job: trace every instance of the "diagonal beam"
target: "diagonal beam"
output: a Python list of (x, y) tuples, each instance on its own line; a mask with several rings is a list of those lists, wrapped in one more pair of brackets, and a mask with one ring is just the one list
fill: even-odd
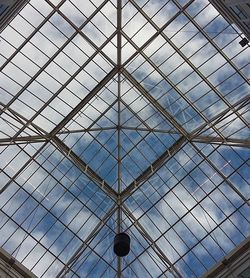
[(51, 132), (50, 135), (52, 137), (56, 135), (75, 115), (89, 102), (93, 99), (93, 98), (101, 89), (105, 87), (105, 86), (118, 72), (118, 68), (116, 67), (107, 74), (96, 86), (77, 106), (55, 127)]
[[(185, 55), (171, 40), (163, 31), (161, 34), (162, 36), (166, 41), (178, 54), (184, 61), (184, 62), (188, 64), (192, 69), (204, 82), (210, 89), (213, 92), (229, 107), (233, 110), (233, 106), (231, 104), (220, 92), (209, 80), (208, 77), (210, 76), (206, 76), (189, 60), (190, 56), (188, 59)], [(159, 28), (144, 11), (138, 6), (134, 0), (130, 0), (130, 1), (138, 10), (141, 14), (157, 31), (158, 32), (160, 32), (162, 28)], [(235, 112), (240, 119), (246, 124), (246, 121), (236, 112)], [(182, 12), (186, 10), (180, 5), (178, 5)], [(141, 49), (140, 52), (138, 48), (139, 53), (143, 51)], [(212, 72), (210, 75), (213, 74)]]
[[(3, 121), (7, 121), (2, 117), (3, 113), (7, 115), (7, 116), (11, 118), (15, 121), (22, 125), (27, 127), (29, 129), (34, 132), (34, 130), (30, 127), (32, 126), (35, 130), (36, 133), (42, 135), (44, 134), (45, 137), (46, 131), (39, 127), (34, 123), (30, 123), (30, 125), (28, 124), (29, 120), (25, 117), (13, 109), (7, 106), (3, 103), (0, 100), (0, 106), (4, 107), (2, 108), (0, 108), (0, 117)], [(12, 139), (14, 140), (15, 138), (13, 135)], [(10, 124), (12, 124), (11, 122)]]
[(105, 182), (101, 177), (96, 174), (94, 170), (93, 170), (84, 162), (62, 141), (57, 137), (55, 135), (52, 139), (51, 143), (55, 143), (54, 144), (66, 157), (70, 158), (73, 163), (83, 172), (93, 181), (99, 186), (101, 190), (102, 190), (107, 194), (114, 200), (116, 201), (118, 196), (116, 191)]
[(134, 86), (150, 103), (163, 117), (167, 120), (184, 136), (188, 139), (188, 134), (184, 128), (175, 120), (173, 116), (169, 113), (158, 103), (156, 99), (152, 97), (138, 81), (125, 69), (123, 71), (123, 76), (124, 74), (125, 78), (129, 80)]
[(171, 273), (177, 278), (182, 278), (182, 276), (179, 272), (171, 262), (165, 254), (152, 238), (147, 232), (144, 228), (142, 224), (138, 221), (137, 220), (133, 214), (125, 204), (123, 204), (123, 211), (134, 225), (135, 227), (142, 236), (148, 241), (149, 241), (152, 248), (161, 260), (162, 262)]
[[(238, 111), (248, 105), (249, 105), (250, 101), (250, 96), (245, 96), (245, 97), (236, 102), (237, 103), (232, 104), (233, 110), (230, 108), (229, 107), (223, 111), (212, 118), (210, 120), (210, 124), (205, 123), (192, 132), (190, 135), (193, 138), (195, 138), (199, 133), (207, 131), (210, 128), (214, 128), (215, 125), (222, 121), (227, 117), (231, 116), (235, 111)], [(229, 115), (228, 113), (231, 111), (231, 112)]]
[(228, 138), (225, 140), (219, 137), (207, 136), (196, 136), (193, 140), (192, 138), (192, 142), (202, 143), (213, 144), (218, 144), (228, 146), (246, 147), (250, 148), (250, 140), (239, 139), (235, 138)]
[(183, 136), (178, 140), (168, 149), (151, 165), (125, 189), (123, 191), (120, 195), (120, 199), (123, 200), (131, 194), (135, 190), (141, 186), (145, 181), (149, 179), (151, 175), (152, 175), (165, 164), (168, 159), (172, 157), (182, 146), (186, 141), (186, 138)]
[(190, 144), (191, 143), (193, 147), (200, 155), (211, 167), (215, 172), (216, 173), (221, 177), (226, 184), (228, 184), (235, 193), (249, 206), (250, 206), (250, 200), (249, 200), (241, 193), (239, 189), (234, 186), (234, 185), (230, 180), (230, 179), (223, 174), (220, 169), (218, 169), (216, 165), (201, 151), (200, 150), (191, 140)]
[(97, 224), (89, 235), (86, 239), (79, 247), (69, 259), (61, 270), (57, 275), (56, 278), (63, 278), (67, 274), (70, 269), (83, 253), (89, 246), (90, 249), (90, 244), (95, 237), (100, 231), (114, 213), (117, 208), (116, 209), (116, 204), (114, 204), (111, 209), (107, 212), (101, 221)]
[[(126, 65), (131, 61), (144, 49), (154, 40), (155, 40), (155, 38), (161, 34), (163, 34), (163, 32), (166, 28), (169, 25), (179, 16), (181, 15), (183, 11), (189, 7), (195, 0), (189, 0), (176, 14), (175, 13), (171, 19), (170, 19), (160, 28), (157, 27), (156, 30), (155, 34), (150, 37), (140, 48), (136, 49), (135, 53), (128, 58), (123, 64), (124, 69)], [(130, 2), (132, 3), (131, 0)], [(150, 20), (149, 22), (151, 22)], [(141, 9), (140, 10), (141, 12)]]
[[(208, 34), (208, 33), (204, 31), (205, 27), (201, 28), (201, 27), (194, 19), (185, 9), (183, 12), (184, 14), (189, 20), (199, 31), (199, 33), (203, 35), (207, 40), (218, 52), (233, 69), (239, 74), (246, 84), (250, 85), (250, 79), (247, 78), (242, 71), (239, 70), (239, 69), (232, 60), (234, 58), (233, 56), (230, 60), (229, 58), (223, 51)], [(174, 3), (180, 8), (181, 8), (181, 3), (180, 5), (179, 1), (173, 0)], [(226, 47), (225, 45), (224, 48)]]

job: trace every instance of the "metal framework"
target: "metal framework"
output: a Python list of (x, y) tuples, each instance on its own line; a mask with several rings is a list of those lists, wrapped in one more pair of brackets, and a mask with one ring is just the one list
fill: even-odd
[[(164, 0), (125, 0), (87, 0), (30, 0), (5, 27), (0, 34), (0, 210), (0, 246), (39, 277), (191, 277), (201, 277), (249, 236), (250, 178), (249, 174), (250, 154), (249, 110), (250, 106), (250, 49), (240, 47), (238, 43), (242, 35), (237, 28), (230, 24), (219, 14), (208, 0)], [(126, 258), (116, 258), (113, 252), (113, 239), (116, 233), (126, 231), (131, 236), (131, 252)]]

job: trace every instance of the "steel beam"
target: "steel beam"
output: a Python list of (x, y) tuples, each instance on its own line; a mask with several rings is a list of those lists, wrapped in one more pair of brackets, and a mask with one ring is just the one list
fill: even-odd
[[(118, 102), (118, 117), (117, 122), (118, 120), (117, 132), (118, 140), (117, 138), (118, 152), (118, 165), (117, 169), (118, 181), (118, 193), (120, 196), (122, 189), (122, 180), (121, 155), (122, 151), (121, 146), (121, 74), (122, 52), (122, 37), (121, 33), (122, 29), (122, 0), (117, 0), (117, 66), (119, 71), (118, 74), (118, 88), (117, 92)], [(117, 214), (117, 233), (121, 233), (122, 214), (120, 200), (120, 198), (118, 198), (117, 203), (118, 207)], [(122, 262), (120, 257), (118, 257), (117, 262), (117, 278), (121, 278), (122, 276), (121, 272), (122, 266)]]
[(73, 163), (93, 181), (99, 186), (101, 190), (102, 190), (107, 194), (114, 200), (116, 201), (118, 195), (116, 191), (112, 188), (100, 177), (84, 162), (62, 141), (58, 138), (59, 137), (54, 136), (51, 141), (66, 157), (70, 158)]
[(145, 127), (147, 128), (136, 127), (124, 126), (123, 124), (122, 129), (125, 130), (142, 131), (156, 133), (157, 133), (176, 134), (174, 135), (180, 134), (176, 131), (172, 130), (169, 129), (169, 130), (154, 128), (149, 128)]
[(192, 142), (202, 143), (211, 144), (218, 144), (228, 146), (246, 147), (249, 148), (250, 146), (250, 140), (241, 139), (233, 138), (228, 138), (225, 140), (219, 137), (207, 136), (196, 136), (193, 140), (192, 138)]
[(111, 125), (110, 127), (106, 127), (94, 128), (91, 127), (79, 129), (62, 130), (57, 133), (57, 135), (60, 134), (68, 134), (81, 133), (92, 132), (99, 131), (116, 130), (117, 128), (116, 126), (112, 127)]
[[(1, 106), (4, 108), (0, 108), (0, 116), (4, 122), (5, 119), (1, 117), (2, 113), (4, 113), (10, 117), (15, 121), (28, 128), (32, 131), (35, 131), (30, 128), (32, 127), (34, 128), (36, 133), (40, 134), (41, 136), (45, 136), (46, 133), (47, 132), (35, 124), (31, 122), (29, 125), (27, 124), (29, 121), (27, 118), (20, 114), (18, 112), (7, 106), (3, 103), (0, 100), (0, 106)], [(15, 137), (15, 136), (13, 136), (12, 138), (14, 141)]]
[[(222, 121), (227, 117), (231, 116), (234, 112), (244, 108), (246, 106), (250, 104), (250, 96), (245, 96), (245, 97), (241, 99), (237, 102), (232, 105), (232, 107), (226, 109), (217, 115), (210, 119), (210, 124), (205, 123), (191, 133), (190, 134), (191, 138), (194, 138), (199, 134), (203, 132), (204, 132), (210, 128), (212, 128), (217, 124)], [(248, 125), (250, 128), (249, 124)]]
[(175, 127), (180, 133), (188, 139), (188, 134), (182, 126), (175, 120), (173, 116), (169, 113), (158, 103), (156, 99), (151, 96), (137, 80), (125, 69), (123, 71), (123, 75), (124, 75), (126, 79), (128, 79), (131, 83), (149, 102), (159, 113)]
[(104, 88), (107, 83), (118, 73), (118, 68), (115, 68), (104, 77), (89, 94), (72, 110), (56, 127), (51, 131), (50, 136), (52, 137), (56, 135), (75, 115), (88, 103), (92, 100), (95, 95), (103, 88)]
[(33, 143), (44, 142), (48, 140), (43, 136), (39, 135), (35, 135), (33, 136), (23, 136), (15, 138), (0, 138), (0, 146), (12, 145), (17, 144), (24, 144)]
[(67, 274), (70, 269), (83, 253), (92, 241), (94, 238), (100, 231), (110, 218), (112, 216), (116, 209), (116, 205), (114, 205), (105, 215), (101, 220), (95, 227), (86, 239), (78, 248), (66, 263), (59, 273), (57, 274), (56, 278), (63, 278)]
[(149, 167), (137, 178), (125, 189), (123, 191), (119, 197), (123, 200), (127, 197), (133, 193), (133, 191), (140, 187), (146, 180), (165, 164), (168, 159), (172, 157), (183, 145), (186, 141), (186, 138), (183, 136), (178, 140), (168, 149)]
[[(222, 96), (218, 89), (208, 80), (208, 77), (204, 76), (199, 69), (194, 66), (193, 64), (184, 54), (168, 37), (164, 32), (162, 32), (162, 36), (176, 52), (192, 69), (205, 83), (225, 104), (233, 110), (232, 106), (228, 100)], [(131, 0), (131, 2), (138, 10), (141, 14), (147, 21), (151, 23), (151, 25), (158, 31), (156, 32), (160, 32), (162, 28), (159, 28), (150, 18), (145, 12), (136, 5), (135, 1)], [(245, 123), (247, 122), (240, 116), (242, 115), (237, 114), (238, 117)], [(181, 6), (179, 5), (180, 10), (184, 13), (185, 9)], [(138, 49), (139, 53), (143, 50)]]
[(165, 254), (152, 238), (147, 232), (144, 228), (142, 224), (135, 218), (133, 214), (125, 204), (123, 204), (123, 210), (124, 212), (133, 224), (138, 231), (150, 244), (152, 248), (158, 256), (159, 258), (166, 267), (173, 275), (174, 277), (178, 278), (182, 278), (182, 276), (179, 272), (167, 257)]

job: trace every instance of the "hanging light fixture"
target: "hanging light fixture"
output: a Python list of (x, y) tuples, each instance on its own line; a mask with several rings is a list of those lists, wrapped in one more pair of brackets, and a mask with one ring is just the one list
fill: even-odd
[(116, 235), (114, 239), (114, 252), (117, 256), (122, 257), (128, 255), (128, 254), (130, 250), (130, 237), (126, 233), (122, 232)]

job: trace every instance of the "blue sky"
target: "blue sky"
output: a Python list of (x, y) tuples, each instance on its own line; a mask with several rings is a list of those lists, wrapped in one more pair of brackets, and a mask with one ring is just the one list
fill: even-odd
[[(238, 29), (228, 24), (206, 0), (195, 0), (182, 13), (179, 9), (190, 1), (122, 1), (121, 57), (123, 70), (115, 72), (117, 61), (117, 1), (55, 1), (31, 1), (25, 7), (0, 34), (0, 170), (1, 191), (0, 245), (39, 277), (55, 277), (74, 254), (79, 247), (83, 246), (78, 258), (72, 263), (66, 277), (116, 277), (118, 261), (113, 252), (113, 240), (119, 225), (117, 215), (117, 200), (107, 192), (104, 182), (122, 196), (122, 219), (121, 228), (131, 236), (131, 253), (120, 261), (124, 277), (174, 277), (175, 270), (183, 277), (199, 277), (232, 250), (249, 235), (249, 150), (249, 117), (249, 80), (250, 76), (249, 57), (249, 47), (243, 48), (238, 44), (240, 38)], [(88, 102), (83, 106), (53, 134), (54, 130), (88, 97)], [(75, 153), (87, 167), (80, 169), (72, 161)], [(42, 142), (26, 143), (23, 137), (35, 135)], [(53, 135), (68, 147), (67, 152), (60, 150)], [(146, 181), (135, 183), (145, 170), (150, 171)], [(113, 75), (102, 88), (97, 87), (113, 70)], [(166, 158), (160, 167), (153, 163), (162, 155)], [(91, 180), (89, 169), (93, 169), (99, 181)], [(175, 150), (174, 146), (182, 139), (182, 146)], [(53, 9), (54, 5), (58, 5), (59, 13)], [(95, 96), (89, 97), (94, 90)], [(171, 23), (162, 28), (171, 19)], [(149, 98), (157, 102), (150, 103)]]

